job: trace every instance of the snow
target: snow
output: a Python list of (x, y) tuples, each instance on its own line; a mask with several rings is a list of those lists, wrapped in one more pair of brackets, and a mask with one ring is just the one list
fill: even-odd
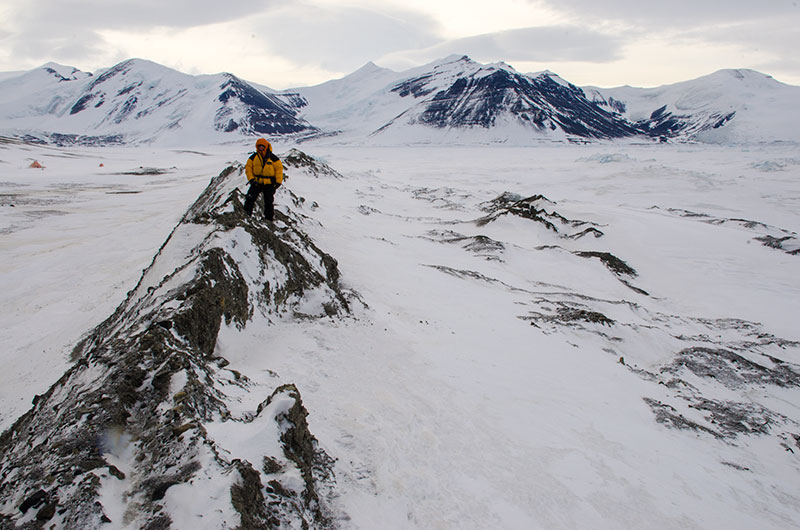
[(611, 97), (626, 104), (627, 108), (623, 115), (633, 121), (645, 119), (658, 108), (666, 105), (667, 111), (679, 116), (688, 115), (700, 116), (714, 114), (726, 115), (732, 112), (736, 113), (734, 119), (722, 127), (701, 132), (695, 139), (703, 142), (729, 145), (733, 143), (743, 144), (797, 141), (797, 124), (800, 117), (797, 104), (800, 99), (800, 88), (782, 83), (767, 75), (751, 70), (738, 69), (719, 71), (696, 79), (649, 89), (626, 87), (607, 89), (585, 88), (587, 93), (598, 92), (605, 98)]
[[(0, 114), (3, 118), (3, 134), (10, 136), (38, 135), (52, 133), (99, 136), (122, 136), (127, 141), (141, 141), (150, 142), (161, 138), (161, 145), (197, 145), (216, 135), (215, 141), (226, 141), (225, 133), (215, 133), (213, 128), (215, 116), (219, 109), (219, 87), (229, 79), (223, 74), (191, 76), (144, 59), (130, 59), (111, 68), (100, 70), (93, 77), (77, 71), (68, 75), (69, 67), (49, 64), (22, 74), (0, 79)], [(181, 138), (176, 142), (176, 130)], [(51, 73), (55, 69), (58, 75)]]
[[(2, 185), (1, 233), (3, 326), (0, 330), (0, 343), (5, 345), (0, 356), (5, 376), (15, 383), (0, 385), (0, 416), (4, 427), (27, 409), (33, 396), (44, 392), (66, 370), (69, 354), (65, 348), (76, 343), (81, 336), (109, 316), (135, 285), (141, 274), (187, 208), (220, 169), (220, 159), (185, 152), (114, 149), (79, 151), (27, 146), (0, 147), (0, 181)], [(143, 164), (165, 168), (181, 167), (159, 175), (130, 175)], [(43, 170), (28, 169), (31, 158), (41, 160), (47, 168)]]
[(169, 515), (175, 528), (233, 528), (239, 518), (230, 501), (230, 488), (237, 479), (233, 474), (227, 475), (222, 474), (211, 453), (205, 453), (200, 460), (201, 467), (197, 475), (188, 483), (175, 484), (167, 489), (165, 495), (165, 510)]
[[(231, 409), (249, 415), (280, 384), (296, 383), (309, 414), (310, 430), (336, 462), (338, 524), (345, 529), (543, 528), (784, 529), (800, 526), (800, 460), (769, 436), (741, 436), (733, 444), (698, 432), (669, 429), (656, 421), (643, 396), (681, 407), (682, 400), (664, 386), (638, 376), (629, 366), (655, 371), (688, 343), (675, 337), (717, 334), (721, 341), (746, 340), (744, 328), (723, 328), (718, 318), (761, 324), (760, 330), (790, 341), (800, 341), (798, 256), (762, 245), (755, 236), (800, 233), (800, 166), (791, 147), (603, 144), (579, 146), (544, 144), (532, 147), (344, 147), (317, 143), (298, 146), (343, 174), (343, 179), (315, 178), (291, 168), (276, 200), (278, 209), (293, 208), (286, 189), (306, 198), (307, 229), (317, 245), (337, 259), (344, 285), (358, 292), (367, 307), (356, 306), (352, 318), (301, 320), (256, 314), (244, 329), (223, 326), (216, 351), (253, 382)], [(2, 332), (1, 421), (5, 429), (68, 368), (71, 347), (121, 302), (197, 194), (232, 160), (245, 161), (249, 146), (202, 147), (193, 152), (161, 148), (51, 148), (0, 143)], [(215, 528), (237, 524), (225, 497), (235, 476), (220, 481), (209, 458), (196, 482), (169, 487), (164, 500), (177, 528)], [(504, 216), (481, 227), (471, 222), (487, 214), (479, 207), (505, 192), (548, 197), (547, 211), (594, 223), (606, 235), (568, 240), (528, 219)], [(275, 424), (256, 418), (252, 423), (219, 422), (203, 426), (221, 446), (243, 456), (279, 451), (263, 444)], [(526, 320), (560, 300), (583, 302), (617, 322), (615, 326), (587, 323), (582, 330)], [(791, 420), (786, 429), (798, 434), (798, 388), (750, 389), (753, 402), (769, 403)], [(638, 294), (596, 259), (578, 258), (578, 251), (610, 251), (638, 271), (629, 283), (650, 295)], [(470, 252), (454, 235), (486, 236), (503, 244)], [(105, 507), (124, 494), (126, 483), (103, 475)], [(141, 166), (170, 169), (159, 175), (120, 175)], [(125, 471), (125, 444), (108, 460)], [(799, 365), (798, 348), (789, 346), (780, 355)], [(261, 415), (276, 414), (289, 403), (278, 399)], [(730, 392), (708, 387), (708, 398), (725, 398)], [(26, 168), (33, 158), (44, 162), (44, 171)], [(687, 418), (702, 419), (703, 411), (688, 409)], [(237, 246), (237, 261), (245, 261), (247, 250)], [(276, 141), (278, 155), (293, 146)], [(173, 237), (192, 238), (189, 228)]]
[[(290, 127), (299, 127), (299, 134), (317, 133), (328, 137), (328, 143), (353, 145), (474, 144), (535, 145), (542, 140), (566, 141), (568, 136), (556, 121), (539, 127), (524, 119), (503, 119), (503, 111), (490, 129), (464, 127), (444, 130), (419, 124), (419, 117), (437, 94), (452, 88), (456, 80), (475, 80), (503, 71), (518, 74), (506, 63), (479, 64), (466, 56), (454, 55), (398, 73), (369, 63), (349, 75), (314, 86), (275, 91), (265, 86), (247, 83), (230, 74), (192, 76), (143, 59), (129, 59), (94, 75), (52, 62), (27, 72), (0, 72), (0, 132), (3, 136), (44, 138), (57, 143), (73, 142), (86, 145), (118, 143), (169, 146), (202, 145), (206, 143), (239, 142), (244, 134), (267, 127), (281, 127), (280, 121), (285, 119)], [(725, 145), (800, 141), (796, 125), (800, 120), (800, 87), (786, 85), (753, 70), (722, 70), (697, 79), (650, 89), (623, 87), (606, 89), (585, 87), (588, 97), (606, 106), (612, 99), (626, 108), (609, 105), (608, 110), (632, 122), (649, 119), (652, 114), (663, 108), (662, 132), (670, 128), (667, 118), (675, 117), (682, 126), (665, 134), (675, 141), (695, 141)], [(272, 123), (250, 99), (259, 91), (264, 98), (285, 104), (286, 115)], [(544, 77), (566, 88), (573, 85), (550, 71), (527, 75), (531, 79)], [(231, 97), (221, 91), (233, 81), (246, 93)], [(546, 119), (552, 111), (582, 114), (579, 109), (552, 109), (546, 104), (540, 109)], [(506, 107), (517, 103), (507, 99)]]

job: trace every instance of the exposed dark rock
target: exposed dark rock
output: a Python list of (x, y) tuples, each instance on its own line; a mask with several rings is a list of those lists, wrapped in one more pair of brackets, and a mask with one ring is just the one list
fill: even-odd
[(579, 239), (587, 235), (593, 235), (596, 239), (605, 235), (602, 231), (594, 227), (589, 227), (582, 231), (566, 236), (570, 239)]
[(774, 237), (769, 235), (764, 235), (766, 236), (753, 238), (760, 242), (765, 246), (781, 250), (791, 255), (800, 255), (800, 242), (797, 237), (793, 236)]
[(750, 469), (749, 468), (732, 462), (722, 461), (721, 464), (728, 466), (740, 471), (750, 471)]
[(37, 521), (45, 522), (50, 520), (55, 515), (57, 504), (54, 500), (46, 504), (40, 508), (36, 516)]
[(342, 178), (342, 175), (328, 165), (292, 147), (289, 152), (282, 156), (281, 160), (285, 168), (295, 168), (303, 170), (316, 177), (323, 176), (338, 178)]
[(489, 277), (479, 272), (465, 269), (456, 269), (448, 266), (438, 265), (426, 265), (444, 273), (445, 273), (461, 279), (470, 279), (492, 284), (496, 284), (513, 291), (523, 291), (494, 278)]
[(402, 98), (411, 95), (415, 98), (423, 97), (432, 93), (435, 89), (426, 87), (427, 83), (432, 80), (433, 74), (427, 74), (419, 77), (406, 80), (394, 86), (390, 91), (398, 93)]
[(216, 344), (216, 338), (223, 320), (227, 324), (235, 323), (242, 328), (250, 316), (251, 309), (249, 305), (247, 284), (234, 260), (220, 248), (212, 248), (204, 254), (199, 269), (199, 273), (190, 283), (186, 284), (183, 291), (176, 294), (176, 298), (182, 302), (182, 310), (171, 319), (175, 331), (197, 346), (201, 352), (211, 356)]
[(559, 319), (564, 322), (579, 320), (591, 323), (598, 323), (604, 325), (613, 325), (614, 321), (601, 313), (594, 311), (590, 311), (582, 309), (562, 307), (558, 309)]
[(597, 258), (610, 270), (616, 274), (634, 277), (638, 275), (636, 271), (621, 259), (608, 252), (588, 251), (578, 251), (573, 253), (579, 257), (590, 258)]
[(172, 527), (172, 519), (166, 514), (159, 514), (147, 523), (148, 524), (141, 529), (143, 530), (170, 530)]
[[(469, 68), (471, 61), (466, 56), (459, 60), (468, 68), (443, 88), (437, 88), (443, 79), (436, 70), (444, 65), (435, 68), (433, 72), (401, 82), (391, 89), (402, 97), (412, 96), (416, 99), (434, 95), (424, 100), (423, 109), (416, 119), (419, 123), (438, 128), (468, 128), (473, 127), (490, 128), (497, 124), (498, 119), (512, 119), (535, 130), (551, 130), (559, 128), (569, 135), (588, 138), (612, 138), (636, 135), (643, 132), (632, 124), (589, 100), (581, 89), (573, 85), (559, 81), (550, 74), (544, 74), (534, 77), (521, 74), (506, 68)], [(452, 70), (447, 70), (446, 77), (452, 77)]]
[(434, 230), (427, 232), (425, 237), (433, 241), (441, 242), (451, 244), (460, 244), (464, 249), (490, 260), (500, 260), (497, 254), (505, 250), (505, 245), (501, 242), (484, 235), (470, 236), (465, 236), (452, 231), (445, 231)]
[[(313, 133), (317, 129), (298, 117), (295, 109), (285, 103), (277, 96), (259, 90), (235, 76), (230, 74), (225, 74), (226, 80), (220, 87), (221, 92), (218, 98), (223, 105), (217, 112), (215, 119), (215, 129), (229, 132), (237, 129), (244, 134), (284, 134)], [(242, 107), (244, 108), (244, 117), (240, 116)]]
[(531, 325), (537, 325), (543, 323), (557, 324), (563, 326), (584, 328), (580, 323), (599, 324), (605, 326), (613, 326), (616, 322), (599, 312), (591, 310), (584, 306), (580, 306), (574, 302), (570, 303), (555, 301), (551, 301), (547, 304), (553, 308), (547, 313), (531, 311), (527, 316), (520, 317), (521, 319), (531, 321)]
[(238, 528), (244, 530), (265, 528), (274, 528), (279, 521), (270, 519), (263, 491), (263, 487), (259, 473), (253, 469), (249, 462), (236, 459), (232, 462), (240, 476), (240, 480), (236, 481), (231, 488), (231, 501), (236, 511), (242, 514), (241, 524)]
[[(321, 524), (329, 523), (325, 514), (320, 508), (317, 484), (328, 482), (332, 475), (332, 466), (333, 462), (327, 454), (319, 448), (318, 443), (308, 428), (307, 419), (308, 412), (303, 405), (301, 397), (295, 385), (289, 384), (280, 387), (263, 403), (257, 408), (257, 415), (269, 407), (278, 396), (282, 399), (290, 398), (293, 402), (290, 407), (280, 410), (275, 416), (275, 422), (286, 427), (281, 434), (281, 441), (283, 445), (284, 455), (300, 469), (305, 483), (305, 488), (301, 495), (314, 514), (314, 520)], [(270, 483), (276, 495), (287, 497), (286, 491), (281, 492), (280, 484), (272, 480)], [(264, 461), (264, 469), (277, 469), (277, 462), (268, 463)]]
[(473, 252), (479, 253), (494, 252), (505, 250), (505, 246), (503, 243), (483, 235), (478, 235), (467, 239), (464, 248)]
[(694, 218), (708, 224), (717, 225), (727, 225), (732, 224), (743, 227), (759, 234), (754, 240), (767, 247), (783, 251), (791, 255), (800, 255), (800, 240), (796, 232), (757, 221), (748, 219), (736, 218), (723, 218), (683, 209), (669, 208), (667, 212), (683, 217)]
[[(664, 383), (687, 407), (703, 413), (703, 429), (722, 439), (731, 440), (744, 435), (767, 435), (777, 428), (798, 428), (797, 422), (752, 400), (750, 396), (751, 389), (772, 386), (785, 388), (800, 387), (800, 369), (796, 366), (766, 354), (758, 354), (756, 350), (776, 344), (797, 345), (771, 337), (764, 337), (763, 342), (751, 342), (729, 343), (733, 347), (740, 348), (749, 355), (749, 359), (727, 348), (716, 348), (697, 346), (681, 350), (670, 363), (661, 368), (660, 375), (669, 375), (670, 379)], [(747, 333), (762, 335), (755, 325), (739, 321), (721, 321), (719, 327), (738, 328)], [(714, 389), (717, 395), (721, 387), (734, 398), (720, 399), (707, 397), (708, 388)], [(711, 337), (695, 336), (684, 340), (711, 342)], [(691, 376), (698, 378), (693, 386), (686, 381)], [(653, 408), (657, 415), (664, 416), (667, 412)], [(684, 428), (677, 420), (669, 425)], [(764, 363), (755, 362), (752, 358), (763, 359)], [(676, 410), (673, 415), (683, 418)], [(785, 434), (777, 434), (785, 440)]]
[(551, 231), (558, 233), (558, 227), (552, 222), (555, 221), (563, 223), (568, 222), (564, 217), (554, 211), (550, 214), (541, 206), (545, 203), (554, 204), (541, 194), (509, 201), (514, 196), (510, 194), (503, 194), (486, 205), (484, 209), (492, 213), (488, 216), (480, 219), (475, 223), (479, 226), (483, 226), (503, 215), (512, 215), (536, 221), (542, 224)]
[[(524, 197), (514, 193), (506, 192), (496, 198), (483, 204), (482, 209), (490, 214), (475, 221), (478, 226), (483, 226), (505, 215), (513, 215), (538, 222), (554, 233), (561, 235), (560, 228), (567, 227), (587, 227), (584, 231), (593, 230), (596, 237), (600, 237), (603, 233), (596, 229), (597, 224), (585, 221), (569, 219), (555, 211), (556, 204), (540, 194)], [(574, 239), (580, 236), (560, 236)]]
[(295, 109), (300, 109), (309, 105), (307, 99), (300, 94), (296, 92), (282, 92), (274, 94), (274, 96), (279, 98), (284, 101), (285, 101), (288, 106)]
[(19, 507), (19, 509), (23, 514), (27, 512), (30, 508), (38, 508), (46, 502), (48, 498), (47, 492), (41, 489), (39, 489), (32, 494), (23, 501)]
[(690, 407), (706, 412), (708, 421), (722, 437), (731, 438), (739, 435), (766, 434), (777, 415), (756, 404), (707, 399), (702, 399)]
[(91, 93), (84, 94), (70, 109), (70, 114), (73, 115), (78, 113), (86, 109), (86, 107), (90, 104), (92, 100), (98, 96), (98, 94), (89, 92)]
[(776, 363), (774, 368), (753, 362), (736, 353), (722, 348), (716, 349), (704, 347), (692, 347), (680, 351), (669, 365), (662, 369), (663, 373), (679, 374), (685, 368), (700, 377), (711, 378), (729, 388), (736, 389), (749, 385), (775, 385), (781, 387), (787, 387), (800, 386), (800, 373), (785, 363)]
[(666, 105), (653, 111), (649, 118), (637, 121), (634, 125), (639, 131), (651, 137), (672, 138), (678, 136), (688, 136), (695, 135), (705, 130), (720, 128), (735, 117), (736, 112), (703, 114), (697, 116), (687, 115), (676, 115), (668, 111)]
[[(535, 221), (541, 224), (550, 231), (565, 239), (578, 239), (588, 234), (592, 234), (597, 239), (605, 234), (597, 228), (598, 224), (580, 220), (572, 220), (560, 214), (554, 209), (556, 203), (539, 194), (525, 198), (515, 193), (505, 192), (496, 198), (483, 204), (482, 209), (490, 214), (475, 221), (478, 226), (483, 226), (496, 220), (503, 215), (513, 215)], [(598, 258), (611, 271), (615, 274), (622, 283), (639, 294), (649, 296), (648, 292), (631, 284), (628, 278), (635, 278), (638, 272), (622, 260), (609, 252), (597, 251), (571, 251), (575, 255), (585, 258)], [(569, 235), (562, 234), (560, 228), (566, 227), (587, 227), (580, 232)], [(544, 245), (536, 248), (542, 250), (562, 247), (553, 245)]]
[(695, 422), (689, 420), (679, 413), (673, 406), (666, 404), (654, 399), (645, 397), (644, 400), (650, 407), (656, 417), (656, 421), (673, 428), (703, 432), (715, 436), (719, 436), (715, 432)]
[(60, 147), (71, 146), (100, 146), (123, 145), (125, 142), (125, 137), (121, 134), (96, 136), (88, 135), (53, 133), (47, 133), (38, 137), (28, 134), (22, 136), (21, 139), (25, 142), (37, 144), (52, 144)]
[(417, 188), (412, 191), (412, 195), (416, 199), (427, 201), (437, 208), (453, 210), (464, 210), (464, 201), (470, 198), (470, 195), (462, 191), (446, 186), (434, 188), (428, 187)]

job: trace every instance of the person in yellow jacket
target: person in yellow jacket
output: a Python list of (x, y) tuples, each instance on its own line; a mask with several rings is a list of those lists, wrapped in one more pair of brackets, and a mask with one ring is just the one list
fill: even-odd
[(264, 218), (270, 221), (274, 219), (274, 193), (281, 185), (283, 181), (283, 166), (279, 158), (273, 153), (271, 144), (265, 138), (259, 138), (256, 142), (256, 151), (248, 159), (245, 166), (245, 172), (250, 186), (245, 197), (244, 208), (249, 215), (251, 214), (258, 196), (263, 193), (264, 207)]

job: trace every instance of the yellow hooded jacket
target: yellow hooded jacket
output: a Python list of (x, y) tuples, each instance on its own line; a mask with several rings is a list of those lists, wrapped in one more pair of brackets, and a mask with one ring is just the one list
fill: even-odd
[(283, 178), (283, 167), (279, 158), (272, 153), (271, 144), (267, 141), (263, 139), (259, 139), (255, 145), (265, 144), (267, 148), (263, 157), (257, 152), (253, 153), (248, 159), (245, 166), (245, 172), (249, 182), (255, 180), (256, 183), (263, 184), (274, 184), (278, 185), (282, 184)]

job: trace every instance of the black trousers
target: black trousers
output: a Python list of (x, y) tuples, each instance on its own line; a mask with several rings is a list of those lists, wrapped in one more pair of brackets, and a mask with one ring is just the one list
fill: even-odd
[(255, 204), (259, 194), (263, 194), (264, 208), (264, 218), (268, 220), (272, 221), (274, 217), (274, 196), (276, 189), (275, 185), (265, 184), (251, 183), (245, 197), (244, 208), (248, 215), (252, 213)]

